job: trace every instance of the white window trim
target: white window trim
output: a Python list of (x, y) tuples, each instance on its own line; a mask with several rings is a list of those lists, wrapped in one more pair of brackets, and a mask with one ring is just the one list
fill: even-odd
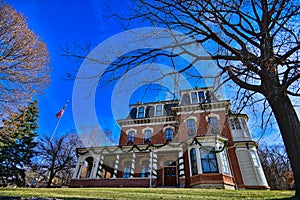
[[(219, 174), (222, 170), (222, 166), (220, 166), (221, 159), (219, 153), (215, 153), (217, 164), (218, 168), (218, 172)], [(201, 147), (198, 148), (199, 154), (199, 163), (201, 163), (200, 167), (201, 169), (201, 174), (204, 174), (202, 170), (202, 164), (201, 159), (202, 161), (202, 156), (200, 152), (200, 149)], [(206, 144), (205, 145), (204, 147), (208, 147), (208, 146), (212, 147), (216, 149), (216, 146), (215, 145), (211, 145), (211, 146)]]
[[(254, 168), (260, 168), (261, 166), (261, 165), (258, 155), (256, 151), (252, 149), (252, 150), (249, 151), (249, 155), (251, 159), (252, 164)], [(257, 161), (258, 166), (255, 165), (252, 155), (253, 152), (255, 157), (255, 158)]]
[(153, 128), (147, 127), (142, 130), (143, 136), (143, 141), (145, 141), (145, 131), (150, 130), (151, 132), (151, 140), (152, 142), (153, 132)]
[[(192, 99), (192, 93), (197, 93), (199, 91), (193, 91), (189, 93), (190, 99), (190, 104), (193, 104)], [(199, 103), (199, 99), (197, 94), (196, 96), (197, 100), (197, 103)]]
[[(154, 106), (154, 116), (159, 117), (165, 116), (164, 115), (164, 104), (157, 104), (155, 105)], [(158, 106), (161, 105), (162, 107), (161, 113), (162, 112), (161, 116), (157, 116), (156, 109), (157, 105)]]
[(131, 128), (126, 131), (126, 135), (130, 134), (128, 133), (132, 131), (133, 131), (135, 136), (137, 132), (137, 130), (135, 129)]
[(205, 118), (208, 123), (209, 119), (209, 118), (214, 117), (216, 117), (218, 121), (220, 120), (220, 116), (219, 115), (214, 113), (211, 113), (207, 115), (206, 114)]
[[(223, 174), (232, 175), (232, 174), (229, 161), (227, 151), (224, 149), (223, 151), (217, 154), (217, 158), (218, 156), (220, 161), (219, 164), (220, 162), (220, 168)], [(223, 160), (221, 156), (223, 156), (220, 154), (223, 154), (224, 158), (225, 160), (226, 158), (227, 165), (229, 166), (227, 166), (229, 170), (229, 174), (224, 172), (225, 164), (224, 165)]]
[(195, 122), (195, 132), (196, 130), (195, 135), (197, 135), (197, 117), (193, 116), (189, 116), (188, 118), (184, 119), (185, 126), (187, 131), (187, 135), (188, 134), (188, 130), (187, 123), (188, 120), (194, 120)]
[(196, 93), (197, 103), (200, 103), (199, 99), (199, 95), (198, 92), (203, 92), (204, 94), (205, 102), (207, 100), (206, 93), (207, 92), (209, 91), (207, 90), (195, 90), (190, 92), (189, 91), (190, 100), (190, 104), (194, 104), (192, 102), (192, 93)]
[(166, 128), (167, 129), (169, 128), (173, 130), (174, 133), (175, 128), (172, 126), (169, 125), (163, 128), (163, 132), (166, 132)]
[(194, 176), (196, 175), (192, 175), (192, 169), (190, 157), (190, 150), (193, 148), (195, 148), (196, 153), (196, 157), (197, 165), (198, 174), (203, 174), (202, 171), (202, 166), (200, 154), (199, 148), (201, 147), (197, 145), (193, 145), (188, 148), (188, 152), (189, 164), (190, 176)]
[(195, 125), (197, 122), (197, 117), (193, 116), (189, 116), (188, 118), (184, 119), (185, 124), (187, 120), (191, 119), (195, 120)]
[(153, 134), (153, 131), (154, 129), (150, 127), (145, 127), (147, 128), (142, 129), (142, 131), (144, 134), (146, 130), (151, 130), (151, 134)]
[(138, 108), (137, 106), (137, 111), (136, 118), (138, 119), (142, 119), (140, 118), (139, 117), (139, 108), (143, 107), (144, 109), (143, 117), (141, 118), (145, 118), (146, 108), (146, 106), (139, 106)]

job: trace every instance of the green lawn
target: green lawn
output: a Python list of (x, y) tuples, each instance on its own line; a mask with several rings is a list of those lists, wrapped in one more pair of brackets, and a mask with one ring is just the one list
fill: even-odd
[(277, 191), (255, 190), (238, 190), (234, 191), (228, 190), (206, 189), (196, 189), (162, 188), (56, 188), (52, 189), (48, 188), (31, 188), (33, 189), (18, 188), (14, 189), (10, 188), (0, 188), (0, 196), (12, 196), (33, 197), (37, 197), (67, 199), (86, 199), (90, 198), (101, 199), (167, 199), (171, 200), (180, 199), (222, 199), (226, 200), (231, 199), (274, 199), (287, 199), (293, 196), (294, 191)]

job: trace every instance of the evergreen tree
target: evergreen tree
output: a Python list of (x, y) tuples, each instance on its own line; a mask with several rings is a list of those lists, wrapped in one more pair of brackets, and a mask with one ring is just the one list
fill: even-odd
[(28, 105), (23, 107), (16, 112), (11, 113), (6, 120), (3, 120), (3, 125), (0, 130), (0, 169), (1, 167), (0, 176), (2, 182), (9, 183), (9, 182), (18, 186), (25, 186), (25, 175), (26, 167), (29, 167), (31, 163), (31, 158), (35, 155), (34, 148), (37, 144), (34, 140), (37, 135), (38, 121), (38, 114), (37, 101), (32, 102)]

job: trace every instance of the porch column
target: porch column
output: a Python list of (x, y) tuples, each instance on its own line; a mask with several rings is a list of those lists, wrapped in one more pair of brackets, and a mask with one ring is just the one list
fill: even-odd
[(149, 155), (150, 163), (149, 161), (150, 173), (150, 187), (153, 187), (153, 180), (156, 179), (157, 179), (157, 167), (158, 169), (157, 162), (157, 154), (154, 149), (150, 152), (149, 151), (150, 157)]
[(72, 178), (78, 178), (79, 171), (81, 167), (81, 163), (79, 158), (76, 164), (75, 170), (73, 175)]
[(135, 159), (136, 157), (135, 152), (133, 152), (132, 159), (131, 173), (130, 177), (133, 178), (135, 167)]
[(101, 156), (100, 154), (98, 157), (99, 158), (95, 158), (93, 166), (93, 169), (91, 178), (97, 178), (97, 176), (99, 165), (100, 160)]
[(80, 178), (80, 175), (82, 170), (83, 162), (79, 162), (79, 166), (78, 171), (76, 174), (76, 178)]
[(183, 150), (181, 149), (178, 153), (178, 164), (179, 174), (178, 172), (179, 178), (178, 177), (179, 182), (179, 186), (181, 187), (185, 187), (185, 174), (184, 163)]
[(104, 156), (102, 153), (100, 156), (98, 168), (96, 176), (96, 178), (98, 174), (99, 176), (100, 179), (102, 177), (100, 176), (103, 165), (104, 160)]
[(114, 171), (113, 178), (116, 178), (117, 176), (118, 169), (119, 163), (119, 153), (118, 155), (117, 153), (114, 167)]

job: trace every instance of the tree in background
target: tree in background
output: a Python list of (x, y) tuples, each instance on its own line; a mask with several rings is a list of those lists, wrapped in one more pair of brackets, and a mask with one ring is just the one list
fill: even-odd
[(59, 185), (68, 185), (74, 169), (76, 164), (76, 147), (79, 147), (81, 143), (79, 138), (77, 134), (65, 134), (60, 137), (52, 139), (48, 136), (39, 139), (37, 148), (36, 149), (38, 157), (34, 167), (38, 176), (41, 180), (40, 182), (46, 183), (46, 186), (49, 187), (52, 185), (54, 179), (56, 178), (60, 181)]
[(49, 63), (48, 51), (45, 43), (41, 42), (37, 36), (29, 29), (24, 16), (2, 1), (0, 1), (0, 110), (1, 108), (0, 118), (6, 117), (5, 113), (27, 103), (36, 94), (40, 93), (49, 83), (49, 68), (48, 61)]
[(31, 159), (35, 154), (34, 149), (37, 143), (33, 140), (38, 136), (37, 130), (38, 126), (38, 114), (37, 101), (35, 101), (30, 103), (26, 106), (19, 109), (18, 112), (12, 112), (9, 116), (7, 120), (3, 120), (3, 125), (0, 130), (0, 177), (5, 184), (10, 183), (19, 186), (25, 186), (25, 176), (26, 168), (31, 167)]
[[(300, 31), (299, 27), (300, 7), (300, 0), (241, 0), (237, 1), (223, 0), (188, 0), (184, 1), (180, 0), (131, 0), (130, 11), (124, 13), (113, 10), (111, 14), (128, 23), (129, 22), (167, 28), (171, 30), (179, 31), (194, 41), (181, 39), (177, 44), (165, 46), (161, 45), (159, 49), (142, 49), (120, 57), (117, 61), (106, 68), (106, 75), (110, 73), (110, 80), (116, 80), (133, 68), (143, 64), (155, 61), (159, 58), (164, 59), (171, 59), (175, 73), (173, 74), (186, 72), (194, 76), (202, 76), (193, 73), (192, 69), (194, 65), (203, 60), (214, 59), (220, 70), (218, 76), (223, 76), (225, 81), (231, 80), (238, 89), (233, 105), (238, 113), (248, 106), (252, 107), (254, 112), (261, 111), (261, 115), (267, 117), (262, 119), (262, 124), (266, 124), (273, 116), (277, 123), (283, 139), (295, 178), (295, 199), (300, 199), (300, 122), (293, 105), (291, 97), (300, 97), (300, 70), (299, 66), (300, 60)], [(211, 54), (209, 58), (190, 50), (192, 46), (196, 46), (200, 44)], [(187, 64), (181, 63), (177, 67), (173, 59), (186, 54), (191, 59)], [(73, 52), (66, 48), (63, 55), (80, 58), (85, 57)], [(178, 49), (177, 56), (167, 49)], [(162, 74), (162, 78), (172, 73)], [(263, 109), (257, 109), (258, 104)], [(102, 59), (99, 63), (105, 63)], [(92, 58), (87, 58), (94, 62)]]
[(279, 145), (269, 146), (266, 145), (262, 146), (258, 149), (259, 155), (261, 162), (263, 168), (269, 185), (271, 189), (280, 190), (287, 190), (294, 189), (294, 179), (289, 159), (288, 158), (285, 148), (283, 145)]
[[(131, 11), (122, 16), (118, 13), (114, 12), (121, 20), (141, 23), (141, 20), (156, 27), (165, 27), (178, 31), (194, 39), (195, 45), (200, 44), (208, 51), (211, 59), (215, 60), (220, 69), (220, 75), (226, 80), (230, 80), (239, 88), (234, 105), (239, 112), (247, 106), (253, 106), (253, 111), (258, 112), (254, 105), (262, 105), (261, 114), (267, 117), (262, 119), (262, 124), (270, 120), (271, 116), (275, 118), (283, 139), (295, 178), (295, 199), (300, 199), (300, 122), (290, 97), (300, 97), (300, 80), (300, 31), (299, 27), (300, 5), (300, 0), (242, 0), (238, 1), (210, 0), (189, 0), (185, 1), (179, 0), (155, 0), (151, 1), (143, 0), (132, 0)], [(164, 47), (160, 49), (145, 50), (123, 58), (109, 70), (115, 71), (121, 67), (125, 69), (130, 64), (137, 66), (150, 61), (158, 57), (164, 57), (173, 59), (176, 55), (162, 51)], [(181, 49), (177, 56), (184, 54), (194, 58), (187, 64), (179, 68), (178, 72), (187, 71), (196, 63), (207, 58), (190, 51), (191, 42), (180, 41), (172, 47), (168, 46), (164, 48), (176, 48)]]

